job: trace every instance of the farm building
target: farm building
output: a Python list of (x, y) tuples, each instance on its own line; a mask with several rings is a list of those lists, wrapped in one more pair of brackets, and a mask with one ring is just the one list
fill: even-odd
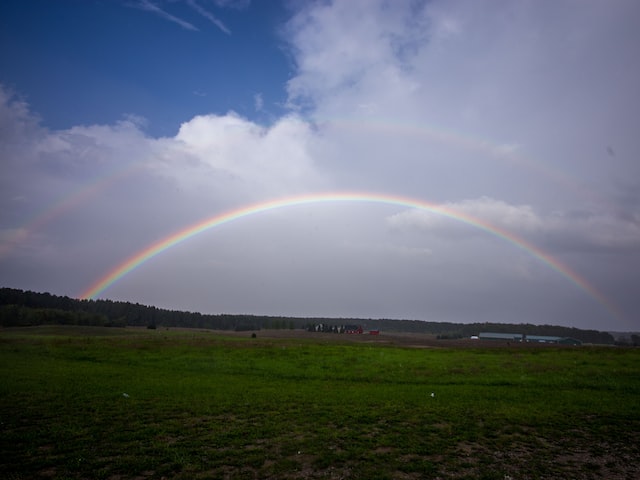
[(307, 330), (310, 331), (328, 333), (340, 333), (359, 334), (363, 334), (363, 327), (360, 325), (330, 325), (322, 323), (317, 324), (308, 326)]
[(565, 345), (582, 345), (581, 341), (574, 338), (553, 336), (530, 335), (515, 333), (502, 333), (482, 332), (477, 336), (482, 340), (491, 340), (510, 341), (536, 343), (545, 343)]
[(514, 341), (519, 341), (519, 342), (523, 341), (523, 335), (518, 333), (498, 333), (486, 332), (482, 332), (477, 336), (482, 340), (491, 340)]
[(363, 333), (363, 329), (361, 325), (348, 325), (344, 326), (344, 333), (353, 334), (361, 334)]
[(524, 341), (529, 342), (536, 343), (547, 343), (567, 345), (580, 345), (583, 343), (581, 341), (573, 338), (567, 337), (550, 336), (530, 335), (524, 336)]

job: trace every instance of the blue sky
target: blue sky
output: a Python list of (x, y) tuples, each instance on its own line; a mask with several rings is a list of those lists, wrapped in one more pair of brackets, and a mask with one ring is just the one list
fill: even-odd
[[(359, 192), (370, 197), (401, 196), (412, 200), (404, 205), (379, 202), (319, 202), (241, 217), (192, 237), (146, 261), (99, 293), (103, 297), (208, 313), (245, 313), (306, 316), (402, 318), (462, 322), (490, 321), (548, 323), (606, 330), (640, 330), (640, 144), (637, 139), (640, 4), (634, 0), (532, 1), (424, 0), (243, 1), (217, 0), (18, 0), (0, 4), (0, 285), (72, 296), (80, 295), (123, 262), (160, 241), (218, 215), (296, 196)], [(410, 208), (411, 202), (435, 206), (431, 210)]]
[[(232, 111), (265, 122), (282, 113), (286, 97), (285, 84), (294, 67), (280, 32), (287, 10), (281, 3), (268, 1), (240, 2), (234, 8), (221, 8), (206, 2), (197, 5), (212, 17), (204, 16), (187, 2), (171, 2), (55, 0), (5, 1), (0, 8), (1, 36), (0, 81), (26, 95), (31, 107), (41, 115), (44, 125), (54, 128), (68, 128), (76, 124), (113, 123), (128, 113), (148, 119), (147, 132), (160, 135), (175, 134), (181, 122), (198, 114)], [(260, 110), (256, 109), (256, 96), (262, 99)], [(150, 11), (149, 4), (159, 9)]]

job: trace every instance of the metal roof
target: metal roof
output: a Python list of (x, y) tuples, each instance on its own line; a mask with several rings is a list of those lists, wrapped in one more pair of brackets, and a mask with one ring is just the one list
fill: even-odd
[(521, 340), (524, 335), (517, 333), (499, 333), (485, 332), (481, 332), (479, 335), (480, 339), (486, 338), (487, 339), (495, 339), (516, 340)]
[(526, 340), (529, 341), (551, 342), (559, 342), (563, 338), (565, 337), (553, 336), (552, 336), (530, 335), (526, 335)]

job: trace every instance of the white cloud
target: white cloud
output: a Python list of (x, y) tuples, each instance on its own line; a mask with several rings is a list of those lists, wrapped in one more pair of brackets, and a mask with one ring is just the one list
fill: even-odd
[[(636, 213), (635, 220), (621, 218), (611, 213), (585, 211), (581, 213), (563, 212), (554, 212), (544, 215), (537, 212), (530, 205), (511, 205), (503, 201), (483, 197), (478, 199), (443, 204), (444, 211), (463, 215), (473, 221), (477, 221), (530, 240), (541, 245), (553, 252), (579, 251), (597, 251), (613, 253), (626, 256), (629, 252), (640, 252), (640, 214)], [(445, 216), (421, 210), (408, 210), (388, 217), (387, 221), (391, 228), (402, 230), (415, 230), (434, 235), (455, 239), (464, 239), (483, 234), (480, 230), (466, 226)]]
[[(197, 184), (203, 186), (208, 183), (214, 185), (220, 183), (219, 188), (229, 188), (223, 183), (229, 183), (236, 196), (247, 195), (251, 198), (261, 195), (283, 195), (316, 187), (321, 184), (321, 177), (316, 170), (308, 149), (313, 134), (307, 124), (293, 116), (284, 117), (270, 127), (263, 127), (231, 113), (224, 116), (211, 115), (195, 117), (182, 125), (175, 139), (165, 139), (161, 142), (163, 171), (186, 182), (186, 186)], [(184, 169), (180, 165), (194, 167)]]
[[(12, 100), (1, 87), (0, 119), (4, 126), (0, 135), (7, 135), (10, 140), (0, 146), (4, 174), (1, 180), (0, 249), (3, 258), (36, 248), (50, 252), (49, 245), (58, 244), (55, 249), (86, 250), (88, 245), (103, 245), (104, 258), (129, 255), (135, 246), (210, 214), (254, 201), (322, 188), (327, 180), (319, 172), (309, 151), (314, 135), (309, 125), (294, 116), (284, 117), (270, 127), (261, 126), (234, 114), (201, 116), (184, 123), (175, 137), (150, 138), (141, 129), (142, 120), (129, 116), (113, 125), (76, 126), (65, 130), (49, 130), (40, 127), (24, 102)], [(110, 231), (125, 232), (107, 246), (102, 243), (111, 236)], [(71, 232), (83, 231), (78, 237)]]
[(344, 100), (347, 92), (356, 97), (345, 106), (361, 103), (358, 99), (363, 90), (378, 88), (377, 94), (386, 90), (396, 93), (400, 90), (415, 88), (412, 82), (408, 81), (403, 72), (407, 51), (422, 40), (421, 23), (412, 21), (420, 17), (412, 17), (414, 10), (410, 2), (395, 2), (393, 9), (383, 2), (344, 2), (330, 4), (317, 4), (312, 8), (304, 8), (289, 22), (288, 31), (292, 37), (293, 51), (297, 64), (297, 75), (288, 82), (289, 100), (291, 104), (312, 104), (321, 116), (324, 110), (331, 111), (330, 105), (334, 103), (333, 99)]
[[(525, 205), (514, 206), (502, 201), (486, 197), (482, 197), (478, 199), (447, 203), (442, 205), (445, 212), (451, 212), (495, 226), (505, 230), (521, 233), (534, 233), (542, 229), (542, 222), (531, 206)], [(472, 231), (477, 230), (467, 228), (458, 221), (453, 221), (445, 216), (421, 210), (410, 210), (390, 216), (387, 220), (390, 226), (397, 228), (416, 228), (440, 234), (467, 235)]]

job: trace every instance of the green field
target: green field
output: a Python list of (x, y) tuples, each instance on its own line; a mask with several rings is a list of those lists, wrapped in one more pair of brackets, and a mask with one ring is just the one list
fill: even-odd
[(328, 337), (302, 332), (289, 338), (268, 338), (266, 333), (231, 335), (202, 331), (116, 329), (81, 327), (32, 327), (0, 330), (0, 469), (4, 478), (145, 479), (388, 478), (540, 479), (545, 478), (640, 478), (640, 349), (605, 347), (529, 347), (410, 348), (390, 344), (345, 341), (345, 336)]

